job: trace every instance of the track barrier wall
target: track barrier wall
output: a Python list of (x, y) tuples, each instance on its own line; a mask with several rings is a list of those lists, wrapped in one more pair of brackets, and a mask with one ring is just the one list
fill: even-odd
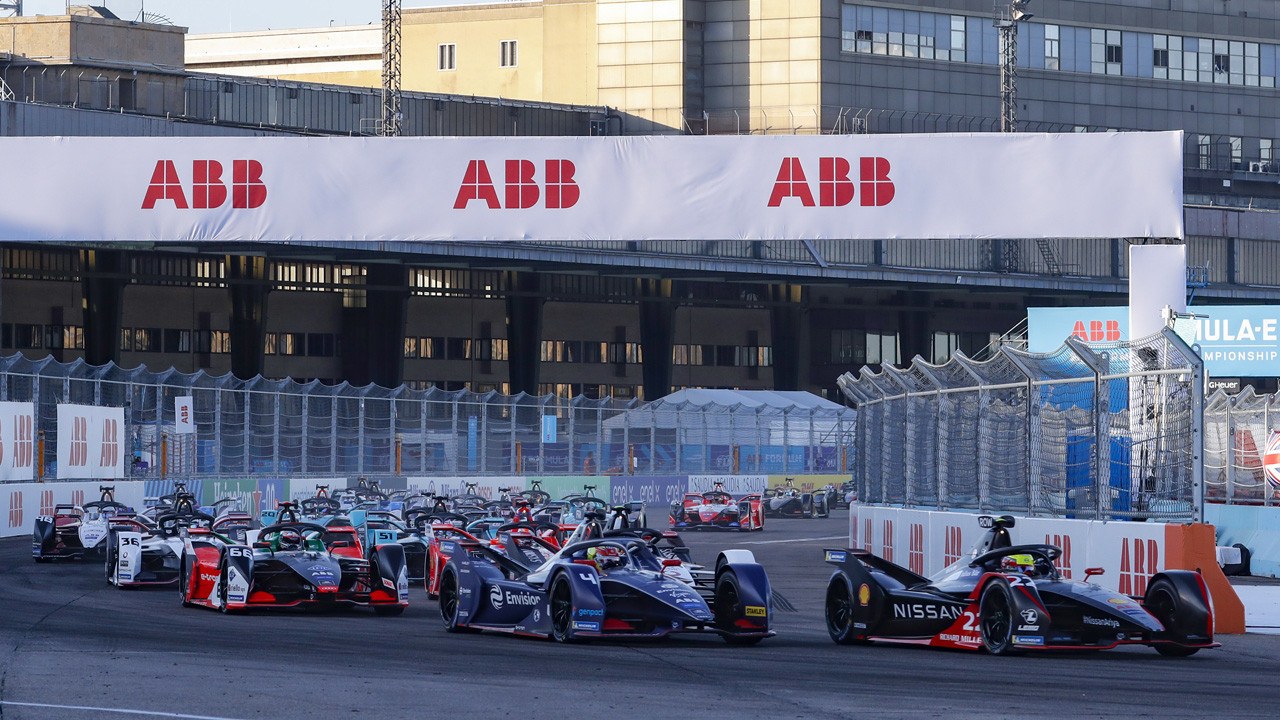
[(10, 537), (31, 534), (37, 517), (44, 515), (52, 515), (56, 504), (80, 504), (100, 499), (100, 487), (104, 485), (114, 488), (115, 501), (137, 508), (144, 507), (145, 490), (143, 481), (108, 481), (95, 481), (44, 483), (7, 483), (0, 486), (0, 507), (7, 511), (0, 526), (0, 537)]
[[(1018, 517), (1013, 534), (1016, 543), (1044, 543), (1058, 546), (1064, 551), (1057, 564), (1065, 579), (1083, 580), (1085, 567), (1104, 567), (1105, 573), (1094, 582), (1127, 595), (1143, 596), (1152, 573), (1167, 569), (1201, 570), (1213, 602), (1216, 633), (1244, 633), (1244, 607), (1217, 564), (1214, 530), (1212, 525), (1054, 519)], [(918, 510), (856, 504), (850, 510), (850, 547), (869, 551), (928, 577), (967, 554), (985, 531), (977, 525), (975, 513)]]

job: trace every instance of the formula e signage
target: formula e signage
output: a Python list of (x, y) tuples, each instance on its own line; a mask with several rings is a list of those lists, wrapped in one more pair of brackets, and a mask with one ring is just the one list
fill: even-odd
[[(1237, 377), (1263, 377), (1280, 375), (1280, 306), (1243, 305), (1239, 306), (1191, 306), (1187, 311), (1196, 317), (1177, 328), (1181, 336), (1198, 349), (1210, 376)], [(1033, 352), (1053, 352), (1069, 336), (1085, 342), (1113, 342), (1129, 339), (1127, 307), (1115, 307), (1033, 308), (1028, 309), (1028, 349)]]
[[(896, 239), (1091, 237), (1182, 237), (1182, 132), (1087, 134), (945, 134), (822, 136), (702, 136), (470, 138), (0, 138), (0, 157), (23, 174), (0, 207), (0, 241), (432, 241), (445, 240)], [(1006, 202), (1008, 188), (1017, 188), (1018, 202)]]

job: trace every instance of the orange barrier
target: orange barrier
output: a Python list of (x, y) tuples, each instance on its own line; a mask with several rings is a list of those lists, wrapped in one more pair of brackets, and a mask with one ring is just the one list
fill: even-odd
[(1172, 569), (1197, 570), (1201, 572), (1212, 598), (1216, 634), (1239, 634), (1245, 632), (1245, 619), (1244, 606), (1218, 564), (1216, 549), (1216, 535), (1214, 526), (1206, 524), (1194, 524), (1190, 525), (1168, 524), (1165, 528), (1166, 567)]

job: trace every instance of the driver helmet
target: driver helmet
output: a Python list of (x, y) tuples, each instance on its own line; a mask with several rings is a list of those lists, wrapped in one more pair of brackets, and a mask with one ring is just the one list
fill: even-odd
[(605, 571), (616, 568), (621, 567), (624, 562), (620, 550), (612, 546), (597, 546), (588, 549), (587, 554), (588, 559), (592, 560), (601, 571)]
[(284, 529), (279, 532), (277, 537), (280, 550), (297, 550), (302, 548), (303, 544), (303, 536), (297, 529)]
[(1028, 574), (1033, 572), (1035, 567), (1035, 561), (1032, 555), (1023, 553), (1006, 555), (1001, 560), (1001, 570), (1008, 572), (1019, 572)]

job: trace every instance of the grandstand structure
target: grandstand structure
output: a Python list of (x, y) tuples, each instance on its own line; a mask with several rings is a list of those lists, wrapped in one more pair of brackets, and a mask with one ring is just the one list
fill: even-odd
[[(836, 377), (865, 364), (945, 361), (959, 349), (972, 358), (1035, 307), (1125, 302), (1129, 239), (894, 240), (445, 243), (5, 244), (0, 279), (0, 353), (58, 360), (294, 379), (519, 394), (655, 399), (683, 387), (809, 390), (840, 401)], [(995, 34), (988, 0), (938, 0), (916, 3), (761, 0), (759, 14), (739, 17), (735, 2), (544, 1), (405, 11), (401, 134), (471, 136), (765, 133), (981, 132), (998, 130), (998, 67), (986, 42)], [(1019, 44), (1019, 128), (1030, 131), (1184, 130), (1187, 254), (1203, 280), (1199, 302), (1268, 302), (1280, 295), (1280, 185), (1272, 157), (1280, 108), (1275, 81), (1277, 7), (1266, 0), (1186, 1), (1178, 12), (1137, 3), (1064, 1), (1037, 9)], [(0, 18), (0, 136), (374, 135), (381, 116), (378, 35), (346, 27), (272, 35), (195, 37), (174, 26), (122, 21), (79, 7), (68, 16)], [(540, 48), (549, 36), (584, 57), (571, 79), (555, 74), (570, 65)], [(487, 42), (503, 22), (516, 46), (469, 50), (460, 31)], [(642, 107), (641, 97), (669, 99), (675, 113)], [(496, 67), (473, 77), (464, 71), (473, 56)], [(652, 53), (670, 51), (676, 42), (675, 74)], [(435, 77), (446, 59), (458, 64), (447, 84)], [(1181, 78), (1173, 78), (1173, 37), (1179, 42)], [(675, 91), (654, 92), (658, 76), (673, 78)], [(446, 58), (444, 33), (455, 30), (460, 38)], [(648, 53), (647, 69), (625, 64)]]

